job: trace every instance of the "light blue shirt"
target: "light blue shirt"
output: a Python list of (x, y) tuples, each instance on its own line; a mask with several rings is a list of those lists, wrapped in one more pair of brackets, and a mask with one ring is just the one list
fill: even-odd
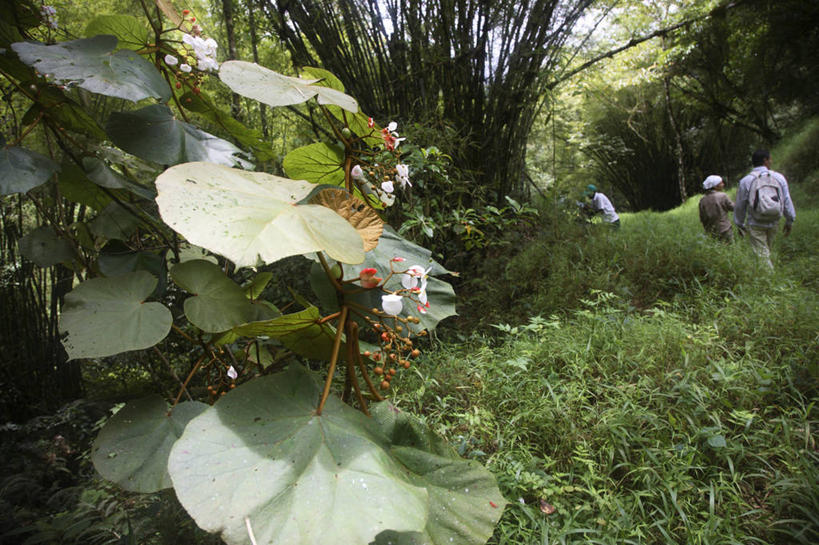
[(604, 221), (611, 223), (616, 222), (619, 218), (610, 200), (603, 194), (596, 191), (592, 199), (592, 207), (596, 210), (602, 212)]
[[(755, 177), (756, 173), (768, 170), (766, 166), (759, 166), (753, 168), (751, 172), (740, 180), (737, 192), (735, 208), (734, 209), (734, 223), (741, 228), (745, 226), (746, 214), (748, 210), (750, 186)], [(774, 171), (770, 171), (773, 178), (779, 183), (784, 200), (784, 214), (787, 224), (792, 224), (795, 220), (795, 209), (790, 196), (787, 181), (783, 175)], [(766, 229), (774, 228), (778, 223), (778, 219), (770, 222), (761, 222), (754, 220), (751, 214), (748, 214), (747, 220), (748, 226)]]

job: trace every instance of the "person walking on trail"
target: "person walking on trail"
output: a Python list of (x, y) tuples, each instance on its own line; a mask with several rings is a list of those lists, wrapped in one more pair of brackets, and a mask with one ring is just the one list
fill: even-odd
[(595, 185), (589, 184), (584, 192), (584, 196), (590, 200), (590, 211), (594, 214), (602, 214), (603, 221), (608, 223), (616, 229), (620, 228), (620, 222), (619, 217), (614, 208), (610, 200), (602, 193), (598, 191)]
[(796, 216), (786, 180), (783, 175), (770, 169), (771, 163), (771, 156), (768, 150), (760, 149), (752, 153), (752, 171), (740, 180), (734, 212), (734, 222), (741, 236), (747, 231), (753, 251), (765, 260), (766, 264), (772, 269), (773, 265), (770, 259), (770, 252), (781, 216), (785, 216), (784, 235), (789, 236)]
[(729, 243), (733, 242), (733, 235), (731, 222), (728, 216), (728, 212), (734, 210), (734, 204), (728, 196), (723, 192), (725, 185), (723, 178), (716, 175), (709, 175), (702, 184), (706, 192), (699, 202), (699, 216), (706, 233), (724, 242)]

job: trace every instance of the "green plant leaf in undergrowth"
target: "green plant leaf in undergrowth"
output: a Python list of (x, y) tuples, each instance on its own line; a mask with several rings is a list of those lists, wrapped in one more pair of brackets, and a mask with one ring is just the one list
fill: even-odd
[(232, 114), (216, 107), (211, 99), (203, 92), (197, 93), (187, 92), (180, 97), (180, 102), (184, 108), (199, 114), (208, 120), (224, 129), (241, 145), (251, 150), (258, 161), (269, 161), (275, 159), (276, 155), (270, 143), (266, 141), (261, 131), (249, 128), (234, 118)]
[(303, 179), (316, 184), (324, 184), (340, 186), (344, 185), (344, 173), (343, 169), (344, 159), (344, 150), (337, 146), (333, 146), (323, 143), (315, 143), (292, 150), (286, 155), (283, 161), (283, 167), (287, 175), (293, 179)]
[(85, 157), (82, 161), (83, 168), (88, 179), (98, 186), (113, 189), (125, 189), (133, 194), (143, 198), (152, 200), (156, 197), (156, 193), (151, 189), (142, 186), (123, 177), (112, 169), (101, 159), (94, 157)]
[(167, 83), (152, 64), (131, 50), (114, 51), (117, 45), (117, 38), (110, 35), (99, 35), (91, 38), (76, 40), (49, 45), (26, 42), (13, 43), (11, 47), (18, 55), (21, 60), (60, 84), (75, 84), (90, 92), (129, 100), (135, 102), (148, 98), (156, 98), (164, 102), (171, 98), (171, 90)]
[[(414, 265), (430, 268), (427, 290), (429, 305), (426, 313), (421, 313), (417, 308), (417, 304), (405, 297), (403, 303), (402, 316), (414, 316), (420, 319), (420, 324), (406, 324), (415, 332), (425, 329), (432, 330), (445, 318), (456, 315), (455, 306), (456, 298), (452, 285), (431, 275), (454, 274), (432, 259), (430, 251), (401, 237), (391, 228), (385, 227), (376, 248), (366, 253), (364, 263), (356, 266), (343, 264), (343, 277), (346, 279), (358, 277), (361, 269), (371, 267), (377, 269), (376, 277), (388, 278), (390, 274), (390, 261), (395, 257), (403, 257), (405, 261), (393, 264), (396, 271), (403, 271)], [(313, 265), (310, 280), (313, 291), (318, 296), (324, 310), (330, 312), (339, 310), (334, 288), (326, 286), (330, 283), (320, 266)], [(379, 289), (370, 289), (362, 292), (345, 294), (345, 297), (366, 309), (381, 308), (383, 291)], [(388, 291), (395, 291), (403, 288), (401, 284), (401, 274), (395, 274), (385, 286)], [(345, 284), (344, 288), (350, 293), (359, 290), (358, 284)]]
[[(280, 316), (270, 320), (247, 323), (233, 328), (231, 332), (238, 337), (268, 337), (279, 340), (283, 345), (295, 353), (304, 357), (317, 360), (330, 361), (336, 329), (326, 323), (319, 323), (321, 316), (318, 309), (314, 306), (309, 306), (301, 311)], [(340, 350), (343, 355), (345, 349), (345, 345), (343, 341)]]
[(390, 454), (405, 466), (409, 473), (411, 482), (426, 488), (429, 494), (430, 508), (427, 525), (422, 532), (398, 532), (391, 530), (381, 533), (373, 542), (377, 545), (447, 545), (454, 543), (465, 545), (482, 545), (488, 540), (502, 514), (506, 502), (497, 486), (494, 476), (477, 462), (465, 460), (457, 456), (450, 446), (415, 417), (394, 407), (388, 400), (371, 406), (371, 414), (391, 443)]
[(218, 265), (218, 259), (212, 255), (209, 255), (206, 250), (198, 246), (193, 245), (186, 243), (182, 243), (179, 248), (179, 259), (180, 263), (196, 259), (205, 260)]
[(253, 63), (242, 61), (227, 61), (222, 64), (219, 73), (220, 79), (236, 93), (259, 101), (273, 107), (284, 106), (302, 103), (315, 96), (321, 105), (335, 105), (353, 113), (358, 112), (358, 105), (356, 100), (340, 91), (319, 85), (314, 85), (318, 80), (288, 77)]
[(20, 147), (11, 146), (0, 148), (0, 194), (6, 195), (17, 193), (24, 193), (46, 182), (60, 168), (55, 162), (43, 155)]
[(709, 445), (714, 448), (723, 448), (727, 446), (726, 440), (724, 436), (725, 435), (717, 434), (709, 437), (707, 441)]
[(272, 279), (274, 274), (270, 272), (260, 272), (254, 276), (252, 280), (248, 284), (243, 286), (245, 294), (249, 299), (255, 299), (259, 298), (264, 290)]
[(163, 104), (155, 104), (133, 111), (112, 113), (106, 124), (106, 130), (113, 143), (137, 157), (163, 165), (173, 165), (190, 161), (205, 161), (222, 165), (248, 168), (253, 165), (241, 156), (245, 153), (231, 143), (200, 130), (187, 123), (176, 120), (167, 106)]
[(90, 21), (85, 29), (85, 36), (89, 38), (103, 34), (115, 36), (118, 40), (117, 47), (135, 50), (139, 50), (146, 46), (149, 42), (148, 37), (148, 30), (144, 23), (139, 19), (133, 16), (127, 15), (99, 15)]
[(270, 263), (289, 256), (324, 251), (333, 259), (349, 263), (359, 263), (364, 259), (363, 241), (356, 229), (335, 212), (323, 206), (297, 203), (306, 197), (315, 186), (308, 182), (291, 180), (264, 173), (238, 170), (207, 163), (189, 163), (169, 168), (155, 180), (159, 196), (156, 200), (163, 220), (192, 243), (232, 260), (238, 266), (256, 266), (259, 262)]
[(228, 545), (247, 544), (250, 526), (258, 543), (269, 545), (325, 545), (329, 540), (335, 545), (360, 545), (369, 542), (384, 530), (393, 529), (401, 532), (422, 531), (427, 524), (428, 494), (425, 488), (407, 483), (404, 469), (390, 456), (388, 442), (373, 421), (331, 396), (320, 416), (314, 414), (321, 389), (301, 366), (292, 366), (286, 372), (253, 380), (228, 393), (213, 406), (191, 421), (171, 451), (168, 467), (177, 497), (199, 526), (210, 532), (218, 532)]
[(194, 295), (184, 301), (185, 315), (192, 324), (206, 332), (212, 333), (225, 331), (241, 324), (270, 318), (273, 314), (265, 305), (251, 303), (245, 295), (244, 290), (224, 274), (218, 266), (206, 260), (192, 260), (174, 266), (171, 270), (171, 276), (176, 284)]
[(33, 123), (41, 114), (47, 119), (51, 121), (56, 128), (63, 129), (83, 134), (94, 139), (103, 140), (107, 139), (105, 133), (93, 117), (83, 108), (66, 96), (63, 91), (51, 85), (45, 84), (35, 85), (36, 89), (37, 102), (24, 114), (23, 123), (27, 125)]
[(66, 240), (59, 237), (53, 228), (44, 225), (39, 227), (22, 237), (18, 242), (21, 254), (28, 259), (41, 267), (48, 267), (66, 261), (71, 261), (75, 255), (71, 246)]
[(57, 185), (61, 196), (73, 202), (85, 205), (94, 210), (98, 211), (102, 211), (112, 202), (112, 198), (102, 189), (97, 185), (90, 181), (82, 168), (71, 162), (66, 162), (62, 165), (60, 173), (57, 178)]
[(112, 201), (90, 222), (89, 226), (90, 230), (95, 236), (103, 238), (107, 240), (128, 240), (142, 222), (138, 217), (118, 203)]
[(66, 297), (59, 323), (64, 346), (70, 359), (100, 357), (151, 347), (165, 338), (170, 330), (172, 322), (171, 312), (160, 303), (143, 301), (153, 292), (158, 280), (147, 272), (137, 271), (123, 276), (107, 278), (92, 278), (75, 287)]
[(134, 492), (151, 493), (173, 486), (168, 471), (168, 457), (172, 446), (182, 434), (189, 421), (204, 412), (209, 406), (205, 403), (190, 401), (180, 403), (171, 409), (166, 401), (156, 394), (149, 397), (127, 402), (104, 426), (94, 442), (91, 453), (91, 459), (98, 472), (106, 479), (116, 483), (126, 490)]
[(98, 265), (101, 273), (107, 277), (118, 276), (138, 270), (144, 270), (160, 278), (165, 274), (165, 249), (158, 253), (146, 251), (135, 251), (118, 241), (113, 241), (101, 249), (98, 261)]

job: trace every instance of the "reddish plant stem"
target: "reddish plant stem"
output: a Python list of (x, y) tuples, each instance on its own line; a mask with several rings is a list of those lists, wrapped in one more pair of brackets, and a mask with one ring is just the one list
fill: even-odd
[(322, 395), (317, 409), (316, 414), (320, 416), (329, 394), (338, 358), (341, 343), (341, 339), (344, 331), (348, 313), (348, 308), (345, 304), (341, 309), (336, 335), (334, 341), (330, 364)]

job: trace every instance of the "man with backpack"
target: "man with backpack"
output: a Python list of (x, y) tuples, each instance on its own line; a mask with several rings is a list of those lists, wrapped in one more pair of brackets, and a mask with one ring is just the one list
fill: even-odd
[(780, 218), (784, 215), (786, 222), (784, 228), (785, 237), (790, 234), (795, 217), (795, 210), (789, 193), (787, 181), (783, 175), (770, 169), (771, 159), (770, 152), (762, 148), (752, 153), (752, 171), (740, 180), (737, 192), (734, 214), (734, 221), (741, 236), (747, 231), (753, 250), (764, 259), (769, 267), (774, 268), (770, 259), (770, 251)]

